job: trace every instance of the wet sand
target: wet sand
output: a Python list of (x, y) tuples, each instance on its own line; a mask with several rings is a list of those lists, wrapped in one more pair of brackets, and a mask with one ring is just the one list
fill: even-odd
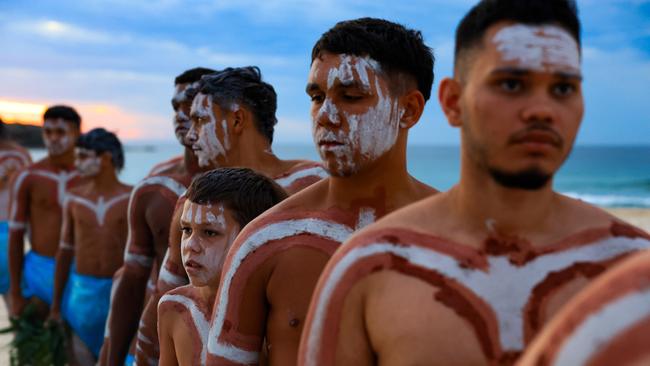
[[(622, 208), (609, 208), (607, 211), (620, 218), (650, 233), (650, 209)], [(9, 365), (9, 355), (7, 346), (11, 340), (11, 335), (0, 335), (0, 365)], [(7, 310), (3, 301), (0, 301), (0, 329), (9, 326)]]

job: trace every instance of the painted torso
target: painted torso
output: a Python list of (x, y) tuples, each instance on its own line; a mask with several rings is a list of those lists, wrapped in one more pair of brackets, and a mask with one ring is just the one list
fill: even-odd
[[(283, 211), (266, 216), (249, 224), (240, 235), (230, 250), (224, 266), (223, 276), (215, 305), (208, 344), (208, 364), (220, 364), (224, 359), (235, 363), (248, 364), (255, 362), (265, 335), (271, 363), (283, 364), (273, 353), (285, 354), (282, 349), (297, 347), (311, 296), (319, 276), (327, 261), (340, 244), (356, 230), (371, 223), (386, 210), (378, 214), (375, 209), (368, 206), (360, 206), (347, 210), (335, 208), (319, 211), (303, 211), (297, 210)], [(266, 334), (259, 334), (259, 325), (266, 329)], [(269, 306), (258, 310), (259, 305), (267, 302)], [(257, 320), (253, 314), (259, 314)]]
[(203, 341), (207, 338), (209, 327), (209, 316), (211, 303), (208, 303), (202, 299), (197, 289), (190, 285), (174, 289), (165, 294), (160, 300), (158, 307), (159, 315), (169, 321), (171, 321), (168, 328), (171, 333), (167, 335), (172, 338), (173, 343), (178, 364), (183, 366), (194, 365), (198, 366), (205, 365), (207, 354), (207, 348)]
[(369, 231), (346, 244), (329, 263), (318, 285), (301, 345), (299, 365), (334, 365), (338, 333), (342, 317), (342, 303), (353, 290), (360, 290), (364, 300), (366, 335), (383, 363), (399, 360), (401, 364), (416, 364), (424, 359), (440, 360), (441, 364), (512, 364), (532, 338), (560, 306), (615, 261), (633, 252), (650, 247), (650, 238), (639, 230), (615, 221), (611, 226), (584, 230), (554, 244), (538, 247), (524, 241), (488, 239), (481, 245), (474, 247), (429, 234), (401, 228), (386, 228)]
[(176, 156), (166, 161), (156, 164), (150, 171), (146, 176), (154, 176), (162, 174), (167, 171), (176, 167), (184, 163), (184, 158), (181, 154), (180, 156)]
[(31, 160), (27, 152), (14, 148), (4, 148), (0, 147), (0, 220), (3, 221), (9, 218), (11, 179), (22, 169), (30, 164)]
[(59, 235), (62, 222), (62, 208), (66, 195), (66, 191), (83, 181), (72, 167), (68, 169), (63, 169), (53, 166), (45, 159), (32, 165), (18, 174), (14, 182), (14, 203), (11, 210), (10, 220), (10, 229), (23, 229), (29, 226), (31, 248), (38, 254), (53, 257), (58, 249)]
[[(181, 230), (179, 229), (170, 233), (169, 249), (165, 255), (158, 279), (156, 293), (161, 295), (168, 291), (188, 283), (187, 275), (182, 264), (180, 245)], [(296, 164), (285, 172), (273, 178), (278, 184), (290, 194), (295, 193), (325, 178), (327, 174), (320, 164), (308, 161), (303, 161)], [(156, 323), (155, 304), (149, 304), (143, 315), (138, 331), (138, 335), (142, 335), (145, 339), (155, 339), (151, 344), (138, 339), (138, 348), (136, 355), (138, 360), (144, 360), (150, 358), (154, 358), (158, 356), (156, 340)], [(177, 203), (171, 226), (173, 228), (180, 228), (180, 215), (184, 201), (184, 197), (180, 197)]]
[(120, 192), (107, 196), (73, 190), (67, 196), (66, 207), (68, 218), (72, 220), (72, 233), (66, 232), (65, 227), (62, 237), (64, 241), (61, 245), (71, 245), (65, 242), (71, 240), (75, 253), (76, 269), (78, 273), (100, 277), (111, 277), (122, 264), (127, 230), (127, 208), (131, 187), (123, 187)]
[(518, 364), (520, 366), (537, 365), (541, 366), (584, 365), (594, 366), (607, 365), (646, 365), (650, 363), (650, 349), (647, 344), (650, 337), (650, 251), (644, 251), (623, 262), (602, 276), (582, 292), (564, 308), (542, 332), (528, 349)]

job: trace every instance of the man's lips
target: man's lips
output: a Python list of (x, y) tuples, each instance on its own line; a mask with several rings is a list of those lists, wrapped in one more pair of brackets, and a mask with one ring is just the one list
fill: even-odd
[(192, 272), (195, 271), (199, 271), (203, 269), (205, 267), (198, 262), (193, 260), (188, 260), (184, 263), (186, 271)]
[(344, 145), (344, 144), (338, 141), (328, 140), (322, 140), (318, 142), (318, 144), (320, 147), (329, 148), (340, 146)]

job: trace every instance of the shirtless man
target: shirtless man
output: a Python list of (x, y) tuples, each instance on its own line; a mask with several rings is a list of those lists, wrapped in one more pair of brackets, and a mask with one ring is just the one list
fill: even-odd
[[(324, 178), (327, 174), (320, 164), (311, 161), (289, 160), (282, 160), (272, 153), (271, 146), (276, 118), (276, 95), (272, 86), (262, 80), (259, 69), (255, 67), (242, 67), (229, 69), (204, 77), (199, 86), (200, 93), (195, 97), (191, 112), (192, 126), (187, 135), (188, 141), (192, 143), (202, 169), (212, 169), (218, 167), (246, 167), (275, 180), (284, 189), (290, 194), (294, 193)], [(182, 231), (171, 232), (169, 250), (157, 284), (156, 295), (151, 297), (143, 315), (138, 333), (137, 358), (138, 363), (145, 363), (158, 358), (158, 337), (156, 332), (157, 306), (159, 298), (167, 291), (187, 283), (187, 275), (183, 267), (180, 246), (180, 238)], [(180, 228), (180, 220), (183, 203), (180, 199), (171, 226)]]
[(182, 212), (181, 225), (182, 233), (181, 248), (184, 267), (190, 279), (190, 285), (177, 288), (165, 294), (159, 302), (158, 322), (161, 349), (160, 366), (175, 365), (205, 365), (207, 353), (206, 343), (209, 326), (209, 320), (218, 287), (223, 261), (227, 250), (243, 227), (260, 214), (287, 197), (286, 193), (273, 181), (248, 169), (236, 168), (220, 168), (204, 174), (196, 178), (188, 189)]
[(442, 81), (439, 93), (440, 102), (450, 124), (461, 129), (461, 171), (459, 183), (450, 190), (393, 213), (353, 238), (336, 253), (321, 277), (310, 308), (299, 357), (299, 365), (464, 365), (511, 364), (544, 323), (577, 291), (616, 260), (629, 253), (650, 246), (647, 236), (599, 209), (552, 191), (552, 177), (569, 155), (583, 115), (580, 62), (579, 27), (573, 1), (564, 0), (486, 0), (473, 7), (457, 28), (454, 77)]
[[(650, 365), (650, 348), (647, 343), (650, 338), (650, 251), (644, 251), (623, 262), (596, 280), (567, 304), (542, 331), (527, 349), (518, 365), (523, 366), (572, 366), (589, 365), (593, 366), (606, 365)], [(650, 236), (644, 236), (650, 240)]]
[(31, 163), (31, 159), (28, 151), (21, 146), (9, 139), (6, 126), (0, 118), (0, 292), (8, 309), (8, 301), (7, 294), (9, 287), (8, 246), (9, 224), (10, 189), (11, 183), (16, 174)]
[(224, 267), (208, 340), (208, 364), (256, 364), (265, 343), (271, 365), (295, 365), (299, 341), (310, 299), (318, 277), (332, 253), (353, 232), (389, 212), (437, 192), (410, 176), (406, 168), (407, 131), (419, 120), (430, 93), (433, 76), (433, 59), (430, 49), (424, 45), (420, 33), (383, 20), (365, 18), (339, 23), (322, 36), (312, 50), (312, 63), (306, 90), (312, 101), (313, 137), (324, 164), (331, 176), (277, 205), (246, 226), (229, 251)]
[(50, 319), (61, 322), (61, 315), (73, 330), (74, 358), (81, 365), (95, 364), (103, 339), (104, 329), (109, 305), (113, 274), (122, 265), (127, 229), (126, 215), (129, 195), (132, 187), (121, 183), (116, 175), (124, 167), (124, 157), (121, 143), (115, 135), (99, 127), (81, 135), (77, 143), (75, 165), (80, 176), (87, 178), (87, 183), (69, 190), (64, 206), (64, 213), (60, 244), (56, 257), (56, 263), (53, 300), (50, 313)]
[[(15, 316), (20, 315), (27, 303), (27, 299), (34, 299), (46, 316), (51, 303), (54, 280), (55, 255), (57, 251), (62, 219), (62, 207), (67, 190), (81, 181), (74, 167), (74, 145), (80, 133), (81, 118), (73, 108), (66, 106), (52, 106), (44, 112), (43, 137), (48, 154), (45, 158), (29, 166), (18, 175), (13, 183), (11, 212), (9, 225), (10, 315)], [(28, 233), (31, 250), (24, 256), (24, 233)]]
[(200, 171), (191, 147), (184, 138), (188, 128), (191, 99), (187, 94), (188, 89), (193, 96), (193, 90), (202, 76), (215, 71), (203, 68), (196, 68), (185, 71), (175, 79), (175, 93), (171, 103), (174, 109), (174, 129), (176, 137), (184, 147), (183, 160), (167, 166), (159, 165), (151, 171), (156, 174), (147, 177), (135, 186), (131, 195), (128, 212), (128, 233), (123, 266), (115, 276), (110, 310), (106, 328), (106, 338), (101, 352), (100, 365), (122, 365), (130, 352), (128, 363), (132, 362), (135, 345), (134, 337), (146, 298), (147, 283), (155, 284), (158, 273), (158, 269), (166, 251), (169, 238), (169, 227), (176, 201), (190, 183), (193, 176)]

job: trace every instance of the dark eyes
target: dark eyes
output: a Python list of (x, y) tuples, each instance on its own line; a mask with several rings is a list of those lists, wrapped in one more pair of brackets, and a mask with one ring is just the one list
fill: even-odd
[(557, 96), (563, 97), (568, 96), (576, 92), (577, 88), (576, 86), (570, 83), (559, 83), (555, 85), (554, 85), (552, 89), (553, 94)]
[(186, 226), (182, 227), (181, 226), (181, 230), (183, 234), (184, 235), (191, 235), (192, 231), (193, 230), (189, 227), (184, 227)]
[(317, 94), (313, 94), (315, 95), (310, 95), (310, 99), (312, 103), (322, 103), (324, 99), (324, 96)]
[(513, 93), (519, 91), (523, 88), (523, 83), (521, 80), (515, 79), (504, 79), (499, 82), (499, 87), (504, 91), (509, 93)]
[[(214, 237), (220, 235), (220, 232), (208, 229), (204, 229), (206, 230), (203, 230), (204, 235), (208, 237)], [(193, 231), (191, 227), (184, 226), (180, 228), (183, 234), (188, 236), (191, 235)]]
[(214, 237), (220, 234), (219, 233), (219, 232), (207, 229), (205, 231), (204, 229), (204, 234), (209, 237)]
[[(506, 93), (519, 93), (525, 91), (526, 87), (524, 80), (513, 78), (504, 79), (498, 80), (496, 84), (500, 90)], [(555, 97), (559, 97), (561, 98), (570, 96), (574, 94), (579, 88), (573, 83), (569, 82), (559, 82), (552, 85), (550, 91)]]

